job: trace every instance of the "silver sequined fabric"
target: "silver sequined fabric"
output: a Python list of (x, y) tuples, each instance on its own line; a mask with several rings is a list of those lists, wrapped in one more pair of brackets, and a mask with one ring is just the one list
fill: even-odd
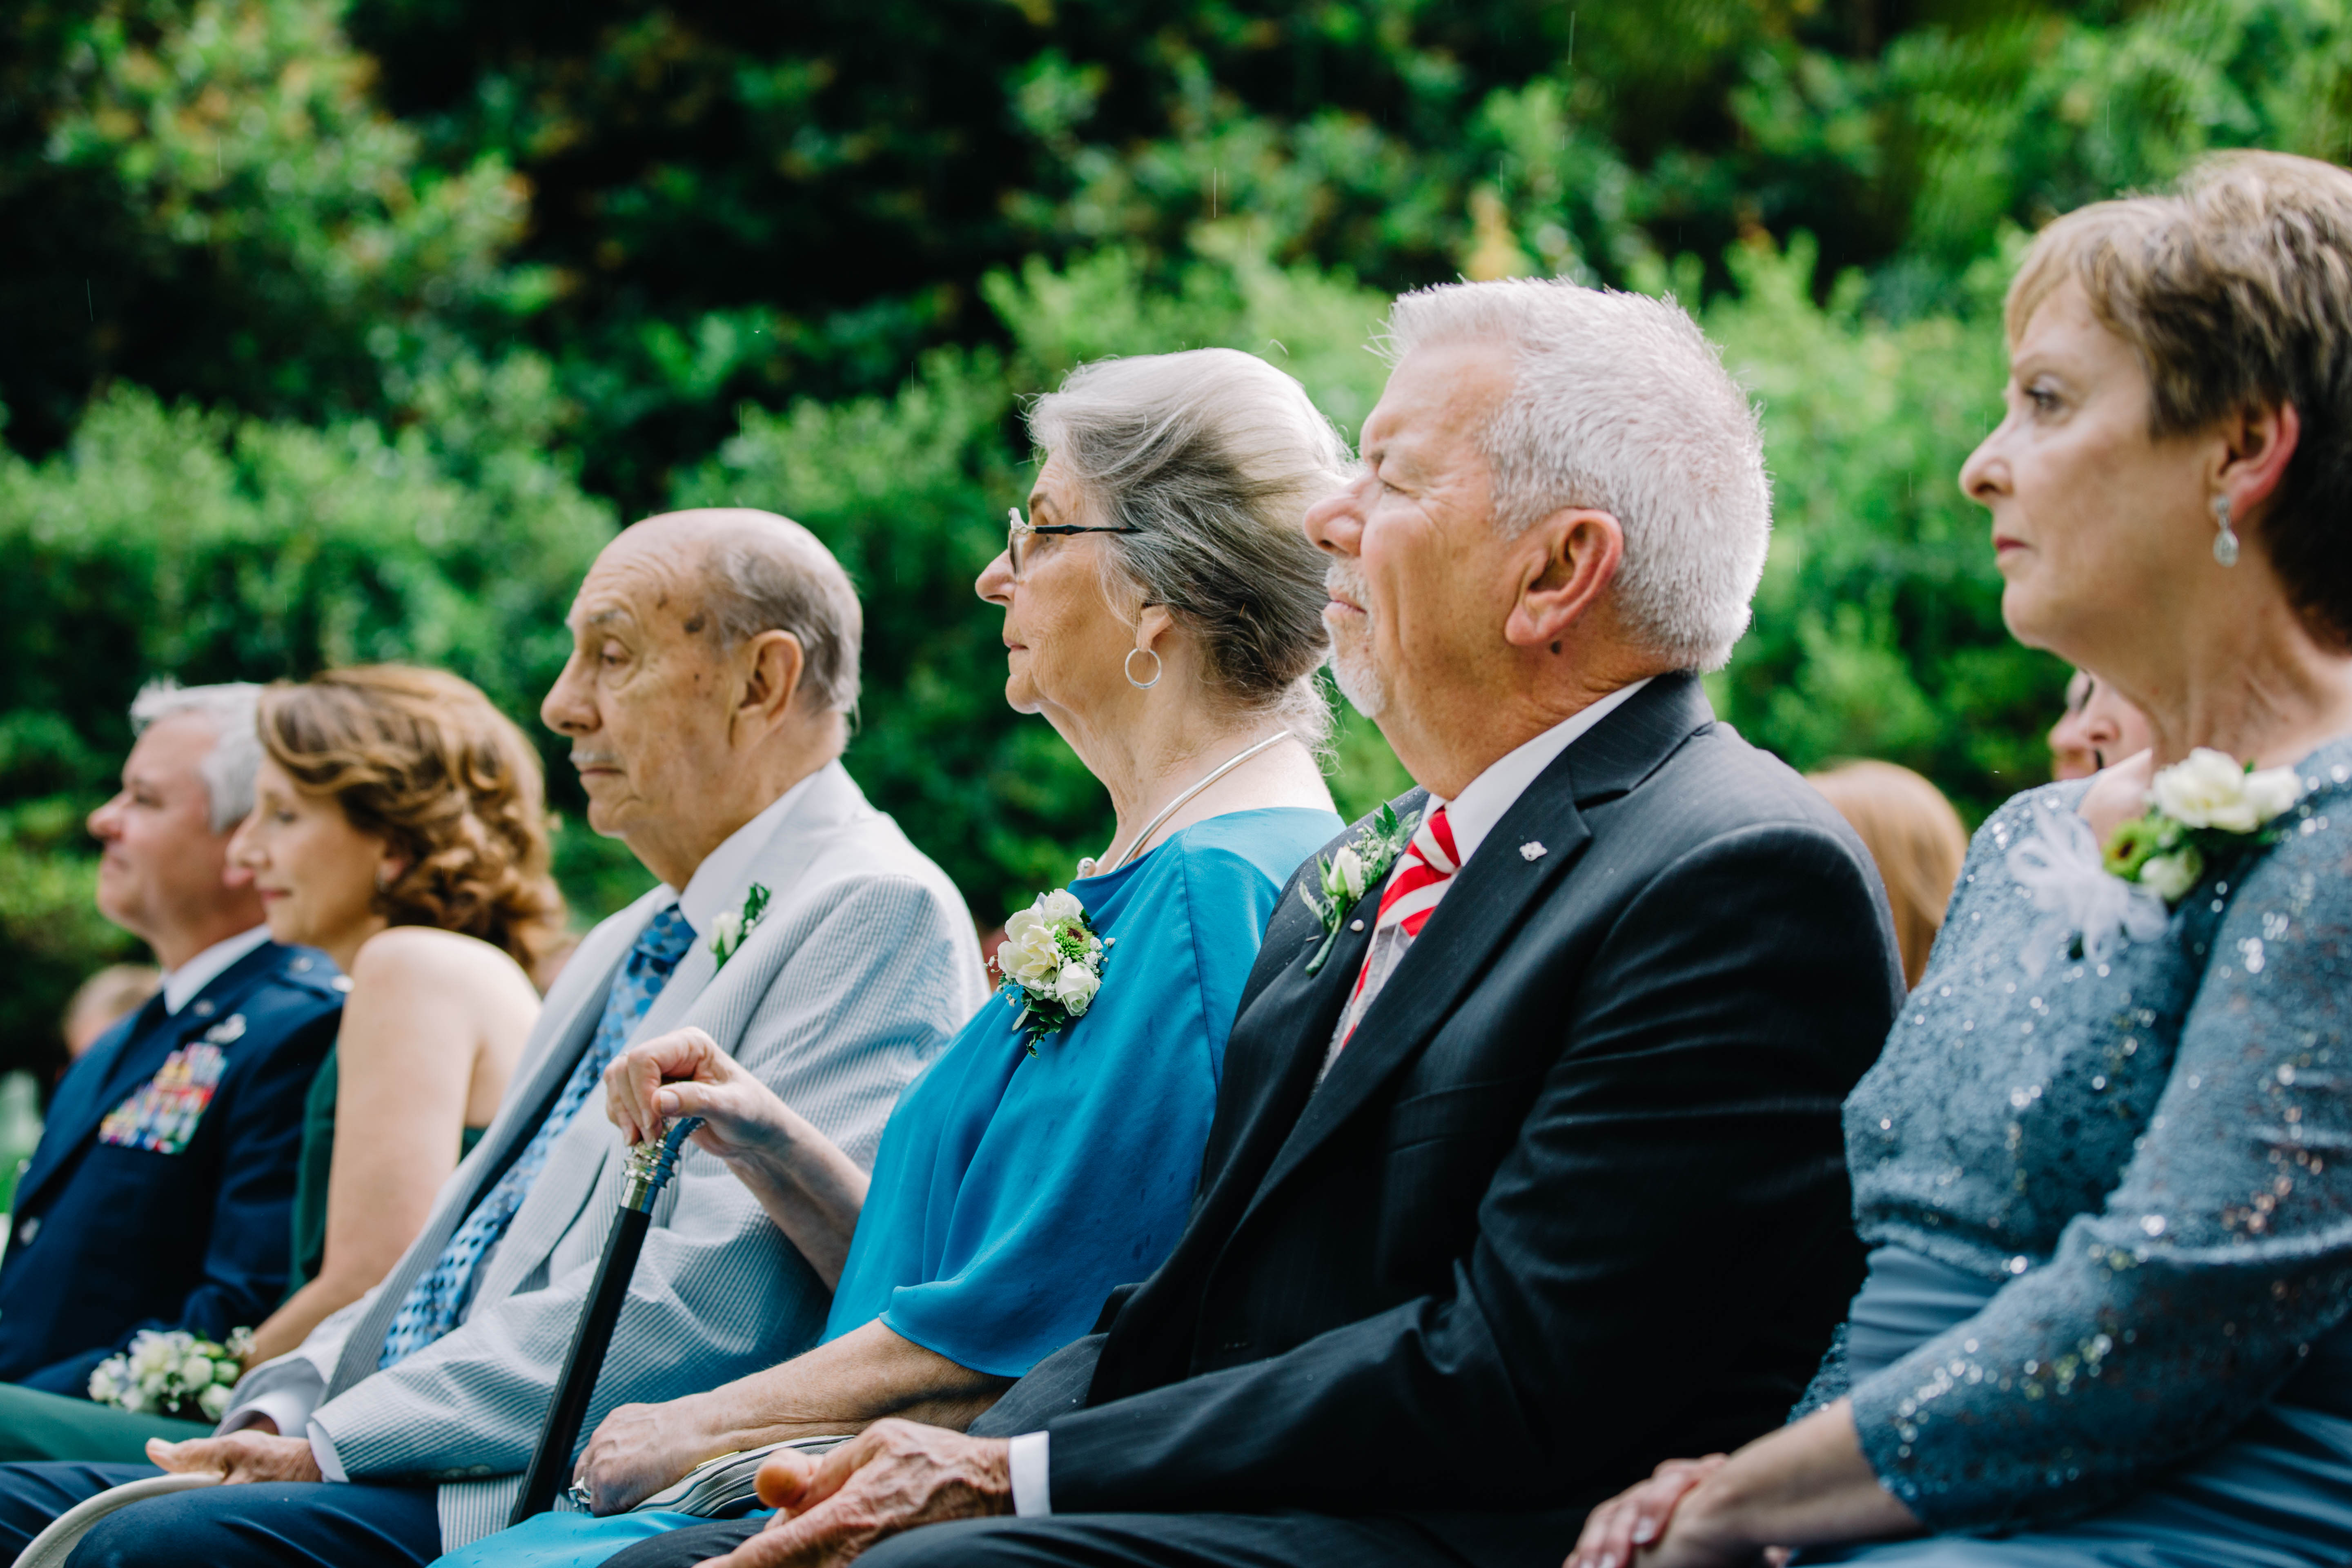
[(2030, 892), (2009, 874), (2008, 852), (2037, 829), (2037, 806), (2073, 811), (2087, 785), (2053, 785), (2011, 800), (1976, 835), (1941, 937), (1880, 1058), (1846, 1103), (1844, 1124), (1860, 1233), (1871, 1247), (1899, 1245), (2001, 1285), (1982, 1311), (1851, 1388), (1863, 1449), (1885, 1485), (1937, 1531), (2053, 1523), (2129, 1496), (2170, 1465), (2221, 1443), (2268, 1399), (2352, 1414), (2352, 1381), (2340, 1374), (2347, 1334), (2328, 1338), (2352, 1310), (2352, 741), (2324, 747), (2298, 766), (2308, 791), (2273, 846), (2210, 870), (2154, 941), (2121, 943), (2101, 964), (2045, 927)]

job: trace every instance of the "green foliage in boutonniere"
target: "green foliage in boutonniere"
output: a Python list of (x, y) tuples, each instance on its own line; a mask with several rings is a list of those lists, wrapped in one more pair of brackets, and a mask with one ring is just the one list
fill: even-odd
[(1351, 909), (1363, 898), (1367, 889), (1379, 885), (1411, 842), (1420, 814), (1401, 819), (1391, 805), (1385, 805), (1351, 844), (1341, 847), (1328, 860), (1318, 856), (1316, 867), (1323, 895), (1319, 899), (1310, 886), (1301, 883), (1301, 897), (1321, 922), (1326, 935), (1305, 970), (1309, 977), (1316, 975), (1325, 964)]
[(754, 883), (750, 886), (740, 912), (723, 913), (718, 917), (710, 944), (717, 967), (722, 967), (743, 946), (762, 917), (771, 900), (771, 891), (761, 884)]
[(1035, 1057), (1037, 1041), (1084, 1016), (1096, 996), (1114, 939), (1104, 940), (1093, 931), (1083, 906), (1074, 894), (1065, 889), (1041, 895), (1029, 909), (1014, 912), (1008, 920), (997, 959), (1008, 1004), (1022, 1010), (1016, 1027), (1029, 1031), (1028, 1054)]
[(2104, 868), (2121, 879), (2145, 886), (2169, 905), (2187, 896), (2216, 860), (2273, 842), (2277, 833), (2267, 826), (2294, 805), (2303, 789), (2292, 767), (2258, 772), (2219, 751), (2199, 747), (2181, 762), (2155, 773), (2148, 793), (2149, 809), (2141, 816), (2122, 822), (2111, 832), (2103, 848)]

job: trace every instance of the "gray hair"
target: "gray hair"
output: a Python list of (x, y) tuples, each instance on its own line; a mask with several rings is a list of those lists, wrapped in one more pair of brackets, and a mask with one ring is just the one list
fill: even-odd
[(1300, 526), (1307, 507), (1345, 486), (1346, 445), (1294, 378), (1248, 353), (1220, 348), (1102, 361), (1079, 368), (1029, 410), (1029, 427), (1038, 447), (1062, 461), (1108, 522), (1133, 529), (1133, 534), (1104, 535), (1109, 566), (1146, 603), (1164, 605), (1201, 649), (1217, 694), (1244, 710), (1273, 712), (1310, 745), (1322, 743), (1330, 717), (1313, 679), (1328, 647), (1323, 562)]
[(1513, 350), (1516, 380), (1482, 432), (1481, 444), (1491, 468), (1496, 525), (1512, 534), (1566, 507), (1586, 507), (1611, 512), (1624, 531), (1624, 557), (1612, 593), (1632, 635), (1681, 668), (1719, 669), (1746, 628), (1769, 540), (1770, 498), (1758, 413), (1695, 322), (1673, 300), (1585, 288), (1566, 281), (1512, 279), (1439, 286), (1406, 294), (1392, 307), (1384, 346), (1394, 359), (1433, 341), (1494, 340)]
[(705, 566), (705, 602), (721, 647), (730, 648), (768, 630), (782, 630), (799, 640), (804, 658), (801, 680), (834, 711), (846, 713), (855, 708), (859, 698), (863, 611), (847, 574), (827, 548), (804, 526), (772, 513), (743, 513), (763, 521), (758, 538), (735, 530), (711, 542)]
[(185, 715), (200, 716), (212, 724), (216, 739), (197, 769), (207, 791), (210, 826), (215, 833), (225, 833), (241, 822), (253, 809), (256, 776), (263, 752), (258, 732), (258, 684), (241, 682), (184, 688), (167, 679), (150, 682), (139, 691), (129, 710), (134, 736), (162, 720)]

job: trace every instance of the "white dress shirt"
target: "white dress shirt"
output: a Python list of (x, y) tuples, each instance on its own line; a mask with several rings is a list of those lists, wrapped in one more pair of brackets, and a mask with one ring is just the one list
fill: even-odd
[[(1528, 786), (1573, 742), (1649, 683), (1647, 677), (1612, 692), (1494, 762), (1449, 802), (1431, 797), (1429, 809), (1445, 808), (1461, 867), (1466, 867), (1486, 837)], [(1051, 1514), (1049, 1434), (1043, 1430), (1017, 1436), (1009, 1440), (1008, 1462), (1016, 1515), (1025, 1517)], [(1339, 1048), (1339, 1038), (1336, 1037), (1323, 1064), (1327, 1071)], [(1391, 879), (1402, 869), (1401, 858)]]
[(162, 988), (167, 1015), (176, 1016), (212, 981), (270, 939), (267, 924), (257, 926), (212, 945), (163, 976)]

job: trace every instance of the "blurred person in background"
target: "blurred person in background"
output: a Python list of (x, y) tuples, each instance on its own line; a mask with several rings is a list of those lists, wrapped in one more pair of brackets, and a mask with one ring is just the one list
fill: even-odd
[(2007, 415), (1963, 466), (1962, 489), (1990, 510), (2004, 617), (2017, 639), (2096, 671), (2147, 714), (2153, 744), (2085, 781), (2043, 786), (2005, 804), (1980, 826), (1933, 963), (1845, 1110), (1847, 1162), (1871, 1272), (1798, 1420), (1730, 1455), (1674, 1461), (1590, 1517), (1572, 1568), (1730, 1568), (1778, 1545), (1872, 1568), (2339, 1568), (2352, 1549), (2352, 1113), (2343, 1078), (2352, 1029), (2352, 173), (2305, 158), (2247, 152), (2209, 159), (2174, 194), (2094, 204), (2042, 228), (2009, 290)]
[(249, 810), (259, 756), (254, 686), (146, 689), (131, 709), (138, 737), (122, 769), (122, 789), (89, 818), (102, 847), (96, 900), (102, 915), (148, 942), (163, 970), (161, 991), (99, 1039), (66, 1073), (16, 1196), (11, 1245), (0, 1267), (0, 1457), (37, 1458), (54, 1436), (27, 1405), (105, 1414), (85, 1399), (90, 1372), (143, 1329), (184, 1329), (216, 1341), (263, 1320), (285, 1293), (305, 1093), (333, 1037), (342, 1001), (332, 963), (315, 950), (273, 942), (249, 877), (226, 864), (230, 837)]
[(2147, 749), (2152, 741), (2146, 715), (2111, 687), (2085, 670), (2075, 670), (2067, 686), (2065, 712), (2049, 733), (2048, 741), (2053, 759), (2053, 780), (2063, 783), (2088, 777), (2106, 767)]
[(271, 686), (260, 698), (260, 732), (266, 753), (257, 779), (256, 807), (230, 847), (231, 861), (250, 873), (276, 938), (323, 950), (350, 978), (341, 1032), (308, 1095), (301, 1173), (294, 1211), (292, 1296), (257, 1329), (249, 1364), (293, 1350), (319, 1321), (378, 1282), (420, 1228), (439, 1187), (487, 1129), (541, 1007), (530, 972), (563, 934), (564, 904), (549, 874), (543, 783), (537, 756), (524, 734), (468, 682), (441, 671), (382, 665), (327, 672), (304, 684)]
[(1931, 782), (1915, 772), (1886, 762), (1866, 760), (1846, 763), (1808, 777), (1856, 831), (1874, 860), (1887, 890), (1906, 985), (1916, 986), (1924, 970), (1968, 849), (1968, 835), (1957, 811)]
[(114, 1025), (139, 1009), (162, 986), (162, 972), (150, 964), (119, 963), (101, 968), (85, 980), (74, 992), (61, 1017), (60, 1033), (70, 1063), (80, 1058)]

